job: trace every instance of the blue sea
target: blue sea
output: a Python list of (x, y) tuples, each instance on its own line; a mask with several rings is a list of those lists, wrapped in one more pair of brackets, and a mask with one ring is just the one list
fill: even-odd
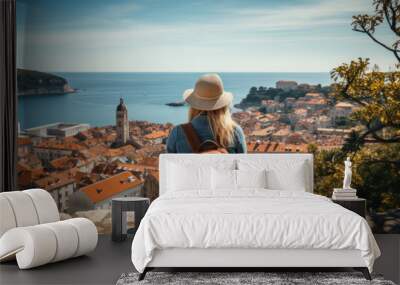
[[(187, 107), (171, 107), (164, 104), (171, 102), (181, 101), (183, 91), (194, 86), (196, 80), (202, 73), (60, 73), (54, 73), (67, 79), (71, 87), (79, 89), (77, 93), (58, 95), (29, 96), (19, 97), (18, 114), (21, 129), (24, 129), (55, 122), (78, 123), (88, 123), (92, 126), (102, 126), (115, 124), (115, 110), (119, 102), (119, 97), (123, 98), (128, 109), (129, 120), (145, 120), (160, 123), (170, 122), (176, 124), (184, 122), (187, 117)], [(328, 85), (331, 81), (328, 73), (220, 73), (226, 90), (234, 94), (234, 103), (237, 103), (248, 94), (249, 89), (253, 86), (258, 86), (274, 87), (277, 80), (294, 80), (300, 83), (304, 83)]]

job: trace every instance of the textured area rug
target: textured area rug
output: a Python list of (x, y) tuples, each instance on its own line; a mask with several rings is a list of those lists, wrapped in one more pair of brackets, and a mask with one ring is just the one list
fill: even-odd
[(378, 285), (395, 285), (395, 283), (384, 279), (380, 276), (373, 275), (373, 281), (366, 280), (360, 272), (321, 272), (317, 273), (309, 272), (223, 272), (148, 272), (144, 280), (138, 281), (139, 273), (134, 273), (122, 274), (116, 285), (126, 285), (141, 284), (139, 285), (154, 284), (160, 285), (167, 284), (178, 285), (191, 284), (236, 285), (243, 284), (292, 285), (302, 284), (347, 285), (359, 284)]

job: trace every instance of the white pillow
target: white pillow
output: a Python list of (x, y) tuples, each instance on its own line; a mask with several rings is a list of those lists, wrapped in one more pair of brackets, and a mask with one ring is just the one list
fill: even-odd
[(238, 170), (247, 170), (254, 171), (262, 169), (266, 169), (267, 177), (267, 188), (274, 190), (301, 191), (306, 191), (308, 183), (307, 178), (307, 168), (306, 161), (302, 160), (292, 159), (261, 159), (247, 160), (240, 159), (238, 162)]
[(211, 171), (212, 175), (212, 188), (214, 191), (223, 190), (232, 191), (236, 190), (237, 187), (236, 170), (226, 169), (221, 169), (215, 168), (213, 167)]
[(290, 170), (284, 170), (274, 169), (267, 171), (267, 175), (268, 187), (270, 189), (277, 190), (300, 191), (306, 192), (306, 177), (304, 171), (304, 163), (299, 163), (294, 165)]
[(267, 171), (264, 169), (260, 170), (236, 170), (237, 187), (240, 188), (267, 188)]
[(237, 190), (241, 188), (267, 188), (267, 173), (265, 169), (261, 170), (234, 170), (220, 169), (212, 168), (212, 187), (215, 192), (229, 191), (233, 191)]
[(199, 190), (203, 189), (207, 190), (211, 190), (211, 178), (210, 167), (198, 166), (191, 165), (191, 166), (173, 163), (169, 163), (168, 168), (167, 191), (178, 191)]

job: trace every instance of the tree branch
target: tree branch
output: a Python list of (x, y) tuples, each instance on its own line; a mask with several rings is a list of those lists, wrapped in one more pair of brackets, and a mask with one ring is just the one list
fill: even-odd
[[(389, 5), (386, 1), (383, 5), (382, 9), (385, 16), (385, 18), (391, 30), (396, 34), (397, 34), (396, 27), (396, 22), (395, 11), (392, 5), (392, 3), (389, 3)], [(390, 17), (389, 13), (389, 9), (391, 10), (392, 16)]]
[(393, 7), (392, 2), (390, 2), (389, 7), (392, 13), (391, 23), (391, 25), (389, 21), (389, 25), (394, 33), (400, 37), (400, 33), (397, 29), (397, 20), (398, 20), (396, 16), (396, 9)]
[(349, 86), (342, 89), (341, 94), (345, 99), (352, 101), (362, 106), (366, 106), (366, 104), (362, 101), (348, 94), (347, 91), (349, 87)]
[(352, 101), (357, 103), (358, 104), (362, 106), (366, 106), (366, 104), (362, 101), (354, 97), (350, 96), (347, 92), (350, 87), (353, 83), (355, 79), (359, 76), (359, 74), (362, 69), (361, 66), (357, 71), (357, 72), (353, 77), (349, 79), (346, 85), (346, 86), (343, 87), (341, 91), (341, 95), (345, 98)]
[[(365, 124), (367, 131), (360, 135), (360, 141), (362, 141), (365, 143), (389, 143), (387, 144), (395, 143), (399, 143), (400, 141), (400, 136), (390, 137), (392, 138), (387, 139), (383, 138), (376, 133), (381, 130), (388, 126), (379, 124), (375, 127), (371, 127), (371, 122)], [(367, 135), (368, 136), (371, 135), (374, 140), (376, 141), (374, 141), (367, 139)]]
[(380, 45), (386, 49), (392, 52), (399, 52), (400, 50), (394, 49), (381, 42), (374, 37), (371, 33), (362, 26), (361, 27), (362, 29), (353, 28), (354, 31), (367, 34), (374, 42)]
[(374, 132), (378, 131), (382, 129), (382, 127), (378, 127), (372, 128), (370, 127), (370, 123), (367, 123), (366, 125), (367, 131), (360, 136), (360, 140), (365, 141), (367, 136), (373, 133)]
[(396, 136), (388, 139), (383, 138), (377, 134), (375, 133), (377, 132), (371, 132), (372, 137), (379, 142), (386, 143), (399, 143), (400, 141), (400, 137)]

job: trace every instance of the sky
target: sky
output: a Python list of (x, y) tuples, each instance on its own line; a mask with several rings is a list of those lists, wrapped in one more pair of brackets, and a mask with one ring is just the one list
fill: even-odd
[[(352, 15), (372, 12), (372, 0), (257, 0), (235, 1), (196, 0), (190, 1), (158, 0), (17, 0), (17, 26), (18, 66), (43, 71), (84, 72), (201, 72), (205, 71), (228, 72), (326, 72), (343, 63), (359, 57), (369, 57), (372, 63), (377, 64), (385, 71), (395, 63), (392, 55), (370, 40), (366, 35), (351, 30)], [(389, 42), (393, 39), (387, 29), (379, 29), (379, 38)]]

